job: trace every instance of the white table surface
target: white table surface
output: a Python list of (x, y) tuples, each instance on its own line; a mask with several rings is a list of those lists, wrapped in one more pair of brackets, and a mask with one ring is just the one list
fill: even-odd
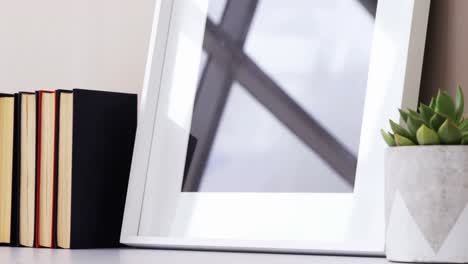
[(169, 263), (200, 264), (220, 263), (224, 264), (235, 263), (256, 263), (275, 264), (279, 263), (296, 264), (369, 264), (375, 264), (388, 263), (384, 258), (348, 257), (305, 255), (285, 254), (238, 253), (222, 252), (194, 251), (166, 250), (142, 249), (106, 249), (84, 250), (42, 249), (20, 248), (0, 247), (0, 264), (16, 263), (20, 264), (33, 263), (45, 264), (52, 263), (68, 264), (71, 263), (75, 264), (103, 263), (117, 264), (121, 263), (136, 264), (154, 263), (161, 264)]

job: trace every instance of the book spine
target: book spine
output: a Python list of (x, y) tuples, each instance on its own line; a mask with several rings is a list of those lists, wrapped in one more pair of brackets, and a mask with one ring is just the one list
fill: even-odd
[(35, 240), (34, 244), (37, 249), (39, 246), (39, 231), (40, 227), (39, 214), (40, 188), (40, 176), (41, 166), (40, 161), (41, 145), (41, 119), (42, 113), (41, 109), (42, 97), (42, 92), (37, 92), (36, 95), (37, 102), (36, 103), (36, 107), (37, 119), (36, 123), (37, 128), (36, 133), (37, 133), (36, 140), (36, 195), (35, 204), (36, 202), (35, 211)]
[(52, 248), (57, 248), (57, 208), (58, 186), (58, 140), (59, 132), (58, 134), (59, 124), (59, 113), (60, 105), (59, 100), (60, 94), (59, 90), (54, 92), (55, 102), (55, 116), (54, 125), (55, 123), (54, 132), (54, 148), (53, 181), (52, 207), (52, 213), (53, 211), (52, 220), (51, 237), (52, 241), (51, 242)]
[(15, 94), (14, 111), (14, 134), (13, 145), (14, 149), (13, 154), (13, 164), (12, 187), (11, 223), (10, 242), (11, 246), (19, 246), (19, 221), (20, 207), (19, 209), (20, 201), (20, 135), (21, 135), (20, 131), (21, 127), (20, 128), (21, 105), (20, 94)]

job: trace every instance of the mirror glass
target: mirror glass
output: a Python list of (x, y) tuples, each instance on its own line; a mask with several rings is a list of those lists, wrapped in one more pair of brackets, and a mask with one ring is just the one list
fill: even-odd
[(374, 23), (377, 0), (294, 0), (286, 2), (282, 0), (233, 0), (229, 1), (211, 0), (205, 29), (197, 92), (194, 106), (182, 188), (184, 192), (315, 192), (337, 193), (353, 191)]

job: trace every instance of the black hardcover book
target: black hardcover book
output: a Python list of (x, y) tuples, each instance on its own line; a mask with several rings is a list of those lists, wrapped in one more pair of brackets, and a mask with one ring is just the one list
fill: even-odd
[(20, 212), (20, 169), (21, 165), (20, 160), (20, 154), (21, 122), (21, 98), (20, 94), (15, 94), (14, 113), (14, 121), (13, 158), (12, 193), (11, 229), (10, 238), (10, 245), (15, 246), (19, 246)]
[(119, 242), (127, 188), (130, 171), (137, 120), (137, 95), (119, 93), (74, 89), (73, 92), (65, 91), (57, 91), (59, 110), (57, 118), (58, 129), (57, 138), (58, 145), (56, 153), (58, 164), (56, 170), (58, 174), (57, 213), (57, 246), (65, 248), (92, 248), (115, 247), (119, 246)]

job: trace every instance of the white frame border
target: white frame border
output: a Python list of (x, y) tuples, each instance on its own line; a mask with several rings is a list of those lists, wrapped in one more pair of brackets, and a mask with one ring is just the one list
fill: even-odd
[[(376, 18), (364, 112), (355, 191), (358, 204), (356, 212), (360, 214), (380, 204), (382, 208), (366, 223), (360, 223), (362, 227), (374, 226), (378, 229), (371, 232), (382, 233), (377, 240), (366, 244), (380, 244), (376, 247), (366, 248), (356, 248), (348, 244), (344, 247), (326, 243), (303, 245), (297, 245), (290, 242), (286, 245), (279, 242), (265, 241), (261, 243), (244, 241), (196, 240), (138, 236), (140, 218), (142, 214), (144, 190), (146, 185), (148, 164), (151, 154), (151, 144), (147, 143), (152, 141), (157, 106), (171, 19), (175, 0), (156, 0), (153, 25), (140, 111), (140, 121), (138, 125), (133, 159), (121, 236), (121, 243), (137, 246), (147, 247), (179, 248), (279, 252), (318, 253), (382, 255), (384, 251), (383, 238), (383, 225), (374, 223), (383, 223), (383, 169), (382, 171), (384, 145), (378, 132), (380, 127), (387, 127), (386, 121), (382, 117), (399, 119), (396, 109), (416, 106), (418, 97), (429, 11), (430, 0), (379, 0)], [(382, 187), (381, 193), (376, 189), (375, 185)], [(364, 181), (363, 177), (358, 175), (368, 175)], [(362, 232), (356, 228), (356, 232)]]

